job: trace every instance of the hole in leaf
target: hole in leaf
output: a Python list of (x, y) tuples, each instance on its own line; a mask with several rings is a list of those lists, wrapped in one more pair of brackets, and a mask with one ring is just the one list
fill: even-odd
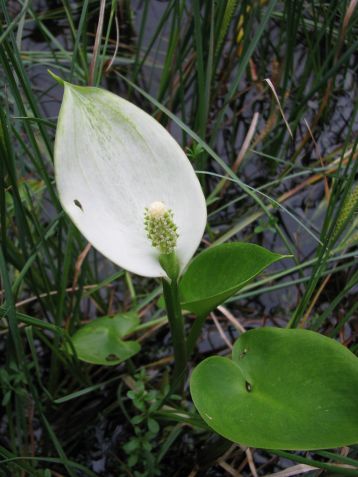
[(116, 355), (114, 354), (110, 354), (108, 355), (107, 355), (105, 359), (107, 360), (105, 361), (113, 361), (121, 359)]
[(249, 350), (245, 348), (241, 353), (240, 352), (239, 358), (243, 358), (247, 353), (248, 351)]
[(253, 391), (252, 390), (252, 385), (248, 382), (246, 380), (245, 384), (246, 390), (249, 392)]
[(82, 205), (78, 199), (75, 199), (74, 202), (75, 205), (83, 211), (83, 209)]

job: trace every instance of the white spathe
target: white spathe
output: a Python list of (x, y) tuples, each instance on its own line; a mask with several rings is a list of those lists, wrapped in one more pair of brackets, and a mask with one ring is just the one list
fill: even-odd
[(176, 252), (182, 272), (199, 246), (206, 223), (206, 204), (199, 182), (189, 161), (183, 151), (169, 133), (152, 117), (131, 103), (100, 88), (75, 86), (65, 83), (64, 97), (59, 116), (55, 145), (55, 177), (62, 206), (81, 232), (95, 248), (112, 261), (123, 268), (139, 275), (151, 277), (166, 276), (158, 261), (159, 252), (153, 248), (145, 233), (144, 222), (145, 208), (156, 202), (160, 202), (173, 212), (179, 235)]

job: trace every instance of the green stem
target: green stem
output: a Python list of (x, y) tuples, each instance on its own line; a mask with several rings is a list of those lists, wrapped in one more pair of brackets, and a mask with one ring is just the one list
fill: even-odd
[(175, 366), (172, 381), (172, 390), (176, 392), (180, 392), (183, 390), (187, 360), (186, 344), (184, 330), (184, 321), (182, 316), (178, 290), (178, 284), (177, 280), (173, 280), (169, 283), (166, 279), (163, 279), (163, 290), (172, 337), (174, 352)]

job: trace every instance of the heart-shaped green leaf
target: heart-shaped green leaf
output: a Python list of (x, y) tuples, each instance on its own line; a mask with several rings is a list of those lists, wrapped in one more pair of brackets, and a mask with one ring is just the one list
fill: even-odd
[(80, 360), (93, 364), (104, 365), (116, 365), (132, 356), (140, 351), (140, 344), (135, 341), (125, 341), (121, 339), (134, 330), (139, 323), (139, 319), (137, 315), (133, 313), (126, 313), (116, 315), (112, 317), (107, 316), (96, 319), (82, 327), (71, 337), (73, 345)]
[(191, 394), (195, 405), (205, 422), (218, 433), (230, 440), (253, 447), (295, 450), (309, 450), (339, 447), (358, 443), (358, 358), (346, 348), (335, 341), (312, 331), (269, 328), (261, 328), (244, 333), (234, 345), (233, 360), (222, 357), (211, 357), (198, 364), (191, 377)]
[(271, 252), (260, 246), (248, 243), (236, 243), (227, 243), (212, 247), (202, 252), (191, 262), (180, 283), (180, 294), (182, 307), (198, 315), (206, 315), (245, 285), (268, 266), (286, 256)]

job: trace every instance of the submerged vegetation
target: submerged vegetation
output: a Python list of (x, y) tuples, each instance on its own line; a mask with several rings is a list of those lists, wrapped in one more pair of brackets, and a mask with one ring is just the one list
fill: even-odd
[[(46, 70), (75, 85), (102, 87), (138, 105), (160, 122), (180, 143), (197, 174), (207, 202), (208, 220), (199, 251), (231, 241), (250, 242), (265, 247), (284, 260), (270, 259), (255, 272), (256, 280), (222, 295), (207, 308), (192, 298), (193, 272), (184, 277), (181, 284), (190, 370), (210, 354), (230, 355), (234, 341), (246, 331), (263, 327), (304, 328), (329, 336), (358, 356), (357, 250), (358, 240), (357, 84), (356, 65), (358, 8), (355, 0), (320, 1), (310, 0), (202, 1), (112, 0), (0, 2), (0, 229), (0, 398), (0, 477), (101, 476), (262, 476), (288, 471), (282, 475), (358, 475), (358, 446), (299, 452), (247, 448), (215, 435), (193, 407), (188, 381), (172, 388), (172, 370), (181, 367), (171, 338), (160, 280), (143, 278), (115, 266), (90, 245), (61, 208), (54, 177), (54, 140), (63, 88)], [(140, 210), (150, 238), (158, 242), (148, 214), (164, 213), (172, 231), (170, 252), (177, 244), (176, 213), (159, 207), (160, 196)], [(141, 191), (147, 170), (136, 167), (136, 190)], [(101, 334), (95, 343), (84, 329)], [(84, 206), (77, 198), (72, 205), (80, 212)], [(200, 254), (191, 264), (189, 271), (198, 266)], [(211, 287), (203, 278), (200, 283), (205, 290)]]

